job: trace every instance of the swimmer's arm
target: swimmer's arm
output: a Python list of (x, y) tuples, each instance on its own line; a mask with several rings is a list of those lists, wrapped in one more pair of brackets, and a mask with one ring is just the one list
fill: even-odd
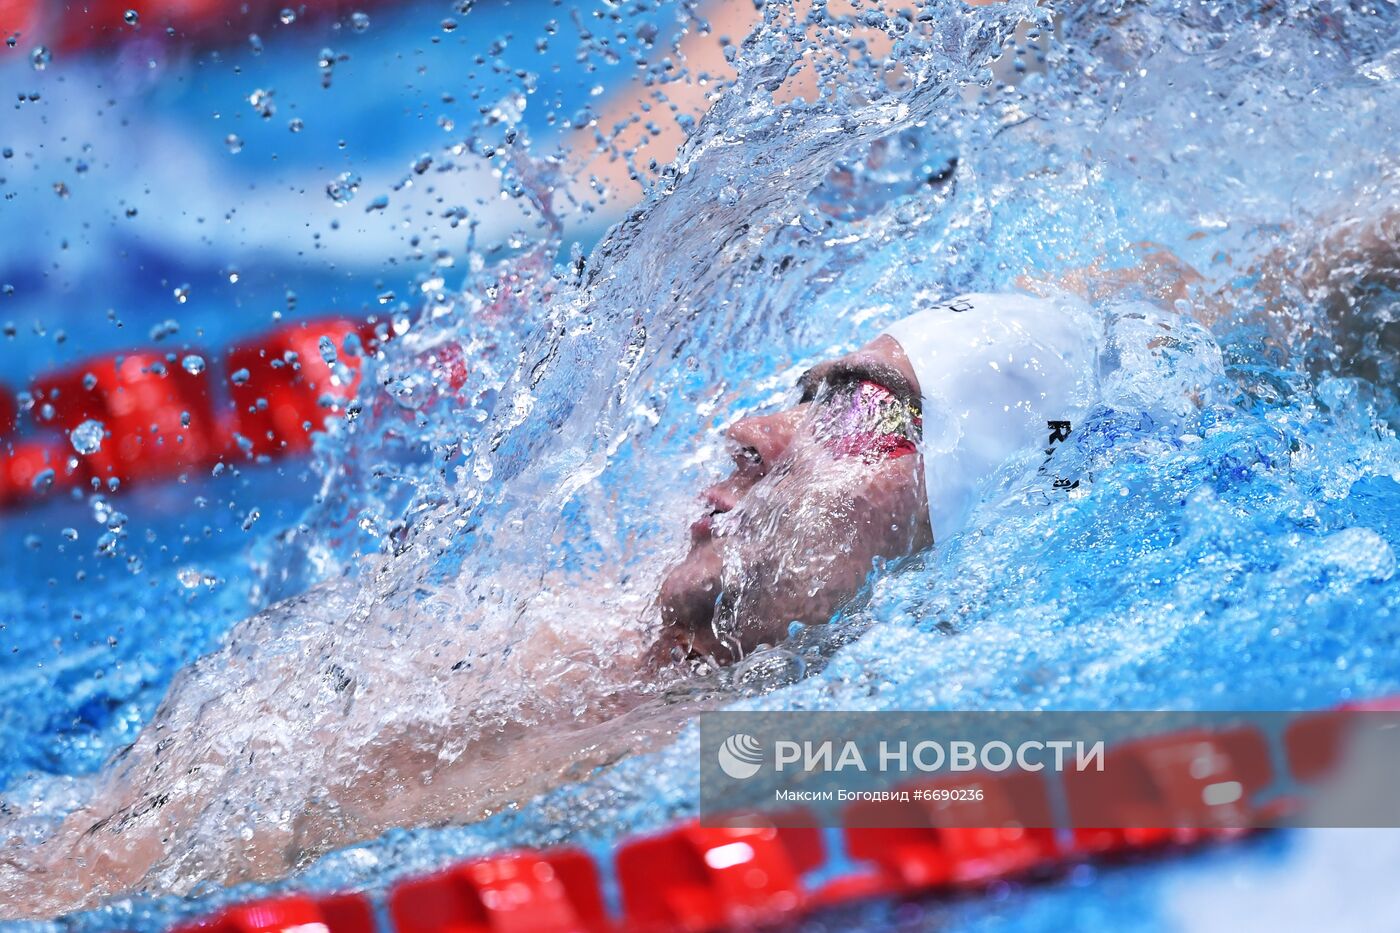
[(1049, 278), (1022, 276), (1017, 281), (1018, 287), (1037, 294), (1046, 294), (1059, 290), (1067, 291), (1090, 301), (1099, 301), (1115, 296), (1132, 296), (1167, 305), (1183, 300), (1193, 303), (1201, 298), (1198, 287), (1205, 281), (1200, 272), (1160, 244), (1144, 241), (1132, 245), (1137, 261), (1129, 266), (1106, 267), (1102, 261)]
[(1348, 296), (1361, 289), (1380, 287), (1400, 288), (1400, 203), (1393, 201), (1378, 210), (1373, 208), (1351, 214), (1329, 224), (1315, 249), (1302, 262), (1299, 271), (1300, 284), (1315, 298), (1324, 299)]
[(1400, 178), (1364, 192), (1371, 205), (1361, 206), (1361, 195), (1312, 226), (1293, 231), (1288, 240), (1255, 263), (1249, 271), (1250, 295), (1259, 311), (1258, 317), (1279, 348), (1299, 345), (1322, 334), (1336, 359), (1346, 365), (1360, 350), (1365, 331), (1376, 323), (1364, 320), (1365, 297), (1379, 289), (1400, 290)]
[[(725, 56), (725, 44), (741, 45), (763, 18), (763, 4), (740, 0), (709, 0), (680, 40), (678, 50), (685, 75), (659, 86), (637, 78), (610, 95), (593, 125), (578, 129), (569, 144), (575, 163), (582, 162), (576, 194), (581, 200), (593, 200), (595, 183), (614, 197), (634, 200), (640, 193), (641, 179), (651, 174), (650, 164), (664, 165), (673, 161), (687, 138), (681, 117), (698, 120), (707, 112), (717, 90), (735, 78), (735, 68)], [(818, 89), (814, 71), (806, 64), (774, 91), (774, 102), (780, 105), (797, 98), (814, 99)], [(852, 36), (864, 42), (871, 56), (887, 55), (892, 40), (880, 29), (864, 27), (857, 22), (852, 28)], [(860, 10), (845, 0), (835, 0), (826, 7), (832, 15), (854, 18)], [(798, 22), (810, 13), (810, 0), (796, 0), (787, 14)], [(998, 0), (967, 0), (971, 6), (991, 5)], [(595, 140), (595, 132), (606, 137), (601, 145)]]

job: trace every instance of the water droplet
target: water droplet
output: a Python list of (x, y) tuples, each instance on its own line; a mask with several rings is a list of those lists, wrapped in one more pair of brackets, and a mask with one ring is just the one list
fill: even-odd
[(100, 450), (105, 432), (105, 427), (103, 423), (94, 419), (90, 419), (83, 422), (72, 430), (70, 440), (73, 447), (79, 454), (87, 455), (95, 453)]
[(288, 127), (291, 133), (300, 133), (305, 126), (301, 118), (294, 118), (289, 121)]
[(190, 291), (190, 284), (184, 283), (174, 289), (173, 294), (176, 301), (181, 304), (185, 304), (188, 299)]
[(242, 151), (243, 147), (243, 142), (240, 137), (235, 134), (231, 133), (225, 137), (225, 145), (230, 153), (236, 154)]
[(95, 375), (91, 373), (85, 373), (82, 380), (82, 384), (85, 391), (91, 391), (97, 387), (97, 379)]
[(254, 55), (261, 54), (264, 47), (263, 41), (258, 34), (253, 33), (249, 35), (248, 41), (250, 47)]
[(129, 9), (124, 12), (123, 19), (126, 25), (133, 27), (139, 26), (140, 19), (138, 11), (134, 9)]
[(231, 374), (230, 379), (233, 384), (238, 385), (244, 385), (249, 381), (251, 374), (247, 368), (242, 368)]
[(370, 25), (370, 17), (364, 12), (357, 11), (351, 14), (350, 22), (353, 30), (358, 33), (362, 33), (368, 30)]
[(333, 181), (327, 184), (326, 189), (328, 197), (339, 205), (343, 205), (353, 199), (361, 180), (359, 175), (351, 171), (346, 171), (337, 176)]
[(260, 517), (260, 512), (257, 508), (253, 508), (246, 515), (242, 523), (242, 530), (246, 531), (250, 530)]
[(249, 101), (255, 112), (259, 114), (263, 119), (269, 119), (277, 112), (273, 98), (276, 92), (272, 89), (264, 89), (258, 88), (250, 95)]
[(456, 20), (450, 17), (442, 19), (441, 26), (442, 30), (446, 32), (452, 32), (457, 28), (458, 24)]
[(241, 273), (237, 267), (229, 267), (227, 271), (227, 276), (230, 284), (237, 284), (241, 277)]
[(61, 530), (62, 537), (69, 541), (76, 541), (80, 537), (78, 532), (75, 528), (67, 527)]
[[(179, 323), (172, 319), (167, 319), (152, 326), (148, 332), (149, 338), (153, 341), (160, 341), (179, 332), (180, 328)], [(180, 289), (176, 289), (176, 299), (183, 304), (185, 300), (180, 294)], [(182, 286), (187, 290), (188, 286)]]
[(196, 354), (188, 354), (182, 360), (181, 364), (183, 369), (187, 372), (193, 375), (198, 375), (204, 372), (206, 364), (205, 360), (200, 356)]
[(318, 347), (321, 356), (324, 362), (329, 366), (334, 367), (337, 361), (337, 352), (333, 341), (327, 336), (324, 335), (319, 338)]
[(290, 25), (296, 21), (296, 12), (290, 8), (283, 8), (278, 16), (283, 25)]
[(45, 70), (52, 60), (52, 54), (49, 48), (41, 45), (34, 48), (31, 53), (30, 57), (31, 65), (35, 71), (41, 71)]

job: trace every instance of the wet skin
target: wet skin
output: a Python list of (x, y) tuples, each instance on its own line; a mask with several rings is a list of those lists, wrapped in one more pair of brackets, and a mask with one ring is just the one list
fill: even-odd
[(726, 431), (735, 465), (732, 474), (702, 492), (705, 513), (692, 525), (690, 553), (667, 574), (657, 599), (666, 626), (663, 649), (732, 661), (760, 645), (782, 641), (791, 623), (824, 623), (863, 586), (878, 559), (898, 559), (933, 544), (920, 456), (910, 446), (893, 454), (833, 435), (832, 416), (857, 384), (874, 383), (902, 403), (917, 407), (920, 389), (911, 366), (895, 339), (882, 335), (858, 351), (816, 366), (799, 380), (800, 400), (780, 412), (743, 418)]

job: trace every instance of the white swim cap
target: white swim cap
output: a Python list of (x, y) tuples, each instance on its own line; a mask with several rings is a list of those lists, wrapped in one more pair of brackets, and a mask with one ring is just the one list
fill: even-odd
[(958, 531), (977, 500), (981, 483), (1012, 455), (1032, 446), (1044, 449), (1048, 461), (1056, 445), (1066, 439), (1092, 403), (1095, 381), (1098, 327), (1085, 304), (1070, 296), (1046, 298), (1009, 294), (966, 294), (904, 318), (885, 331), (899, 343), (912, 364), (922, 394), (922, 449), (930, 520), (937, 541)]

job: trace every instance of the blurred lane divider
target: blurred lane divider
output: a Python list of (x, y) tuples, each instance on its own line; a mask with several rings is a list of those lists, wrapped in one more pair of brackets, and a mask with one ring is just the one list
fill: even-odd
[(0, 0), (0, 38), (8, 39), (13, 36), (28, 36), (38, 29), (42, 13), (38, 0)]
[(138, 3), (131, 0), (88, 0), (82, 3), (70, 3), (63, 0), (0, 0), (0, 37), (21, 36), (27, 46), (46, 45), (71, 53), (98, 49), (149, 36), (189, 38), (215, 42), (245, 41), (250, 33), (266, 29), (278, 19), (281, 10), (291, 7), (299, 17), (343, 14), (367, 5), (331, 0), (309, 0), (296, 4), (270, 0), (146, 0)]
[[(206, 920), (176, 928), (176, 933), (698, 933), (782, 926), (811, 913), (874, 898), (950, 895), (967, 898), (1013, 880), (1034, 881), (1061, 877), (1075, 864), (1184, 851), (1207, 842), (1227, 842), (1248, 833), (1250, 819), (1267, 824), (1279, 814), (1271, 802), (1254, 802), (1274, 778), (1269, 740), (1251, 725), (1212, 730), (1194, 729), (1115, 744), (1108, 749), (1106, 771), (1122, 769), (1137, 779), (1131, 791), (1103, 785), (1103, 772), (1072, 772), (1059, 784), (1071, 813), (1132, 829), (1051, 830), (1051, 778), (1038, 774), (985, 774), (902, 785), (923, 795), (911, 802), (855, 803), (843, 811), (839, 851), (828, 851), (821, 829), (783, 826), (779, 818), (736, 814), (711, 827), (690, 819), (658, 833), (624, 841), (614, 853), (612, 881), (621, 911), (609, 912), (602, 875), (582, 850), (513, 851), (468, 861), (390, 887), (384, 924), (376, 925), (364, 895), (279, 897), (231, 908)], [(1282, 736), (1283, 754), (1294, 780), (1317, 781), (1343, 756), (1348, 734), (1359, 722), (1342, 714), (1400, 711), (1400, 696), (1297, 715)], [(968, 820), (986, 821), (986, 826), (966, 828)], [(976, 796), (945, 792), (977, 789)]]
[(325, 318), (286, 326), (233, 346), (219, 361), (190, 348), (176, 353), (144, 349), (95, 358), (33, 379), (24, 408), (31, 416), (33, 436), (23, 430), (16, 394), (0, 386), (0, 505), (17, 506), (82, 487), (112, 491), (132, 483), (168, 480), (212, 464), (305, 453), (311, 446), (311, 436), (352, 399), (359, 384), (362, 359), (390, 337), (386, 325)]

